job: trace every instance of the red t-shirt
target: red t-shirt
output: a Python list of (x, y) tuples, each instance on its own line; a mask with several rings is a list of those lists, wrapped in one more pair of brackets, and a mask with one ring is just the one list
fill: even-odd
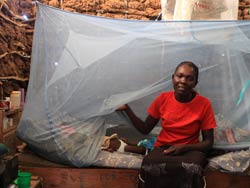
[(199, 138), (200, 130), (205, 130), (215, 128), (216, 124), (212, 107), (210, 101), (206, 98), (200, 95), (196, 94), (195, 98), (192, 101), (185, 103), (178, 102), (175, 98), (173, 91), (163, 93), (156, 98), (153, 102), (148, 109), (148, 113), (155, 119), (161, 119), (162, 129), (157, 138), (157, 140), (154, 146), (156, 147), (164, 145), (183, 144), (191, 144), (199, 142)]

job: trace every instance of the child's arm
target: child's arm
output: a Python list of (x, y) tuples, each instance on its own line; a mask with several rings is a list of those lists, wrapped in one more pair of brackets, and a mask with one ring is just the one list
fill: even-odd
[(127, 144), (127, 145), (136, 146), (137, 146), (138, 142), (134, 141), (131, 141), (125, 138), (120, 138), (120, 140), (121, 140)]
[(131, 145), (126, 145), (124, 149), (127, 153), (128, 152), (140, 154), (145, 155), (146, 151), (146, 148), (141, 146)]

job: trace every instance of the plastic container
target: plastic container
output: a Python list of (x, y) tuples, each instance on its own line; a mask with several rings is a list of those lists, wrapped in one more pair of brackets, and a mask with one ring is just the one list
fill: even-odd
[(30, 188), (31, 174), (32, 173), (27, 172), (23, 172), (19, 171), (18, 174), (17, 182), (18, 188)]

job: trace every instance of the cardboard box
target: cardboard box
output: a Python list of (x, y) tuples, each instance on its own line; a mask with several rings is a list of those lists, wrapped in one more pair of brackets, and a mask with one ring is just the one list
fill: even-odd
[(1, 168), (0, 175), (0, 187), (3, 188), (7, 188), (9, 184), (10, 184), (17, 178), (18, 174), (18, 160), (17, 156), (13, 155), (5, 155), (0, 157), (0, 170)]

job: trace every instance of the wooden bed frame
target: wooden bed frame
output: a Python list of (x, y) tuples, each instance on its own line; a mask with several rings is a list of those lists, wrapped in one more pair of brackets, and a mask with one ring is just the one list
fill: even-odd
[[(27, 167), (21, 166), (22, 170), (28, 171), (35, 175), (43, 177), (44, 183), (44, 188), (137, 188), (137, 181), (138, 170), (124, 169), (108, 169), (100, 168), (102, 169), (86, 168), (82, 169), (72, 168), (40, 167)], [(232, 175), (223, 173), (216, 171), (211, 172), (206, 172), (205, 176), (206, 180), (206, 188), (250, 188), (250, 177), (246, 176)]]
[[(18, 153), (19, 165), (19, 169), (25, 171), (29, 171), (34, 175), (42, 177), (44, 182), (43, 188), (137, 188), (138, 177), (139, 169), (128, 169), (106, 168), (100, 168), (96, 167), (90, 168), (79, 168), (71, 167), (54, 163), (43, 159), (33, 154), (25, 153)], [(224, 173), (217, 171), (206, 171), (205, 174), (206, 184), (206, 188), (250, 188), (250, 176), (244, 175), (240, 175)]]

